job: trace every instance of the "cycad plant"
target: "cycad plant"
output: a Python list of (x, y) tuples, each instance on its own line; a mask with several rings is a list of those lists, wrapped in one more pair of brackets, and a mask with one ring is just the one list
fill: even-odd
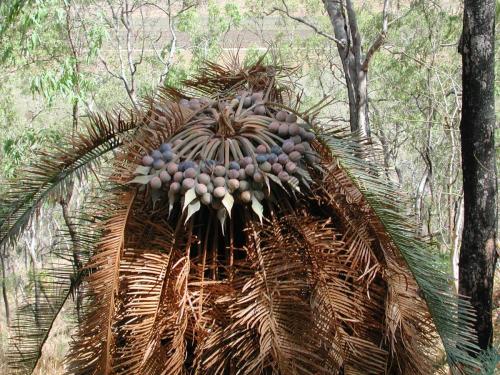
[(432, 374), (436, 345), (444, 345), (451, 370), (458, 374), (478, 371), (470, 327), (473, 320), (467, 307), (452, 293), (448, 276), (425, 243), (415, 236), (415, 229), (399, 207), (401, 194), (385, 179), (366, 151), (372, 149), (323, 126), (315, 120), (322, 104), (304, 110), (293, 86), (287, 84), (288, 69), (258, 63), (244, 68), (207, 63), (198, 78), (184, 82), (181, 89), (163, 88), (139, 110), (94, 116), (86, 132), (43, 155), (10, 189), (3, 199), (0, 238), (3, 247), (15, 241), (45, 200), (59, 197), (74, 179), (85, 180), (89, 171), (100, 170), (106, 179), (99, 178), (98, 190), (79, 219), (77, 249), (82, 257), (89, 253), (88, 263), (80, 270), (55, 269), (54, 277), (46, 277), (45, 298), (34, 310), (30, 304), (20, 310), (8, 354), (13, 371), (30, 372), (36, 364), (54, 319), (67, 297), (79, 288), (85, 288), (85, 316), (79, 324), (68, 357), (68, 373), (85, 374)]

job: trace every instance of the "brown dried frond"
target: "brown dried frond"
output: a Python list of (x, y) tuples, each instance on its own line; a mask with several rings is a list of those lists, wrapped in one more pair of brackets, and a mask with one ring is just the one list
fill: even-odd
[(76, 373), (83, 374), (90, 372), (95, 373), (111, 373), (113, 365), (112, 360), (116, 338), (114, 332), (114, 327), (118, 302), (117, 298), (120, 283), (119, 276), (127, 233), (127, 227), (131, 214), (136, 194), (132, 191), (119, 194), (111, 201), (107, 201), (107, 207), (111, 212), (108, 219), (104, 224), (104, 234), (97, 246), (96, 252), (92, 257), (86, 267), (92, 272), (87, 279), (90, 303), (85, 321), (78, 329), (79, 339), (72, 348), (70, 358), (70, 369)]

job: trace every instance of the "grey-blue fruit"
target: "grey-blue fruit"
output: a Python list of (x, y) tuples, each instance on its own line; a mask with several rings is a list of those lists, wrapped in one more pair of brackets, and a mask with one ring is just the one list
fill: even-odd
[(293, 151), (294, 149), (294, 143), (292, 141), (288, 141), (288, 140), (284, 142), (282, 148), (284, 152), (289, 153)]
[(170, 175), (174, 175), (178, 170), (178, 166), (177, 164), (173, 162), (169, 162), (166, 167), (166, 169)]
[(272, 153), (268, 155), (267, 161), (271, 164), (272, 164), (276, 163), (278, 159), (278, 155), (274, 153)]
[(315, 138), (315, 134), (311, 132), (307, 132), (306, 135), (306, 137), (305, 137), (308, 142), (312, 142)]
[(279, 126), (278, 133), (280, 137), (285, 137), (289, 135), (289, 128), (288, 124), (284, 123), (283, 123)]
[(278, 121), (282, 122), (286, 120), (287, 114), (285, 111), (278, 111), (275, 117)]
[(242, 168), (239, 170), (239, 174), (238, 179), (243, 180), (247, 177), (245, 171), (246, 170)]
[(217, 187), (221, 187), (225, 186), (225, 178), (223, 177), (215, 177), (213, 181), (214, 186)]
[(254, 181), (258, 183), (260, 183), (264, 181), (264, 176), (263, 174), (259, 172), (255, 172), (253, 176)]
[(203, 194), (200, 199), (203, 204), (208, 205), (212, 202), (212, 196), (211, 194), (207, 192), (208, 193)]
[(285, 182), (289, 180), (289, 174), (285, 171), (281, 171), (283, 172), (279, 173), (278, 178), (283, 182)]
[(225, 176), (226, 172), (226, 170), (224, 166), (219, 166), (221, 165), (217, 166), (216, 166), (214, 170), (214, 174), (219, 177), (221, 177)]
[(216, 187), (213, 192), (214, 197), (219, 198), (223, 198), (226, 194), (227, 192), (225, 188), (223, 187)]
[(239, 188), (241, 191), (245, 191), (250, 189), (250, 184), (249, 182), (245, 180), (241, 180), (239, 184)]
[(283, 165), (285, 165), (289, 160), (289, 159), (288, 155), (284, 154), (280, 154), (278, 158), (278, 162), (282, 164)]
[(268, 161), (265, 162), (260, 165), (260, 168), (262, 171), (267, 173), (271, 171), (272, 166), (271, 165)]
[(153, 162), (153, 167), (156, 169), (161, 169), (164, 165), (165, 167), (165, 163), (162, 159), (158, 159)]
[(239, 169), (230, 169), (227, 174), (228, 178), (231, 179), (238, 179), (239, 177)]
[(283, 166), (279, 163), (276, 163), (272, 165), (272, 172), (276, 175), (277, 175), (283, 170)]
[(180, 191), (181, 187), (182, 186), (178, 183), (180, 182), (175, 182), (171, 183), (170, 187), (170, 191), (175, 192), (173, 193), (178, 193)]
[(173, 179), (176, 182), (181, 182), (183, 179), (183, 172), (182, 172), (179, 171), (174, 174)]
[(240, 194), (240, 198), (242, 202), (247, 203), (249, 203), (250, 202), (252, 197), (251, 192), (246, 190), (247, 191), (242, 191)]
[(292, 151), (289, 155), (290, 160), (294, 162), (296, 162), (300, 160), (301, 159), (301, 155), (300, 152), (296, 151)]
[(164, 170), (160, 172), (159, 177), (162, 182), (166, 183), (170, 182), (171, 178), (170, 174), (165, 170)]
[(291, 123), (295, 123), (297, 120), (297, 116), (295, 114), (291, 113), (289, 114), (288, 114), (286, 118), (286, 122)]
[(195, 190), (196, 194), (201, 195), (199, 196), (203, 195), (208, 192), (208, 189), (206, 185), (198, 183), (198, 184), (195, 185)]
[(256, 160), (258, 163), (262, 163), (266, 161), (267, 161), (267, 157), (266, 154), (260, 154), (256, 156)]
[(237, 190), (240, 186), (240, 181), (236, 179), (232, 179), (228, 180), (228, 188), (230, 192)]
[(296, 163), (289, 161), (285, 166), (286, 171), (290, 174), (294, 174), (297, 168), (297, 167)]
[(168, 150), (163, 152), (162, 157), (164, 161), (169, 162), (173, 160), (175, 156), (175, 155), (172, 151)]
[(151, 154), (152, 157), (156, 160), (162, 158), (162, 153), (158, 150), (154, 150)]
[(255, 172), (255, 166), (254, 164), (250, 164), (245, 167), (245, 172), (247, 176), (252, 177)]
[(276, 145), (271, 148), (271, 152), (277, 155), (279, 155), (283, 152), (280, 146), (279, 146)]
[(193, 168), (189, 168), (184, 171), (184, 178), (189, 178), (193, 179), (195, 178), (197, 173), (195, 169)]
[(209, 175), (205, 173), (201, 173), (198, 177), (198, 182), (202, 184), (207, 185), (210, 183), (210, 179), (211, 180)]
[(182, 181), (182, 185), (183, 189), (188, 190), (194, 187), (195, 183), (194, 179), (190, 178), (187, 178)]
[(161, 179), (157, 176), (156, 176), (152, 178), (150, 182), (150, 185), (152, 189), (157, 190), (161, 188), (162, 184), (162, 183)]
[(153, 162), (154, 162), (154, 158), (148, 155), (145, 155), (142, 159), (142, 164), (145, 166), (152, 166)]
[(162, 143), (160, 146), (159, 150), (163, 153), (167, 151), (171, 151), (172, 145), (169, 143)]

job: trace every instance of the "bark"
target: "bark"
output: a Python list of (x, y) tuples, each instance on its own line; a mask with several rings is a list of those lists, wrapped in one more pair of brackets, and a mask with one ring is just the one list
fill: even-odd
[(336, 40), (338, 50), (341, 60), (347, 88), (350, 114), (350, 123), (351, 131), (359, 133), (361, 137), (370, 137), (368, 90), (368, 74), (369, 64), (373, 56), (383, 43), (387, 35), (388, 19), (388, 0), (384, 0), (382, 30), (364, 56), (362, 49), (362, 39), (359, 30), (355, 11), (351, 0), (345, 0), (345, 4), (339, 0), (322, 0), (331, 22)]
[(495, 248), (497, 234), (496, 229), (497, 216), (496, 205), (496, 175), (494, 133), (495, 123), (494, 92), (494, 62), (495, 0), (464, 0), (464, 10), (463, 31), (459, 49), (462, 56), (463, 68), (462, 75), (463, 85), (462, 108), (462, 117), (460, 125), (462, 152), (463, 186), (464, 190), (464, 228), (459, 260), (459, 292), (470, 297), (471, 302), (477, 313), (476, 328), (479, 346), (484, 350), (491, 345), (493, 333), (492, 320), (492, 298), (493, 278), (497, 256)]
[(2, 297), (3, 295), (5, 313), (6, 321), (7, 325), (10, 325), (10, 312), (8, 296), (7, 292), (6, 277), (6, 273), (5, 256), (2, 254), (0, 254), (0, 258), (2, 270)]

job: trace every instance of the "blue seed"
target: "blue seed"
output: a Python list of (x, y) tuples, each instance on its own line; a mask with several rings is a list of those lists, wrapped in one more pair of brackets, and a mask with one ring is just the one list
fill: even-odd
[(256, 156), (256, 159), (258, 163), (262, 163), (267, 161), (267, 156), (264, 154), (260, 154)]
[(240, 169), (240, 166), (238, 162), (234, 161), (231, 161), (229, 165), (229, 169), (233, 169), (238, 170)]
[(172, 147), (173, 146), (169, 143), (162, 143), (159, 149), (162, 153), (165, 153), (167, 151), (171, 151)]
[(278, 155), (282, 153), (283, 152), (281, 148), (282, 147), (280, 147), (276, 145), (272, 147), (271, 150), (272, 153)]

